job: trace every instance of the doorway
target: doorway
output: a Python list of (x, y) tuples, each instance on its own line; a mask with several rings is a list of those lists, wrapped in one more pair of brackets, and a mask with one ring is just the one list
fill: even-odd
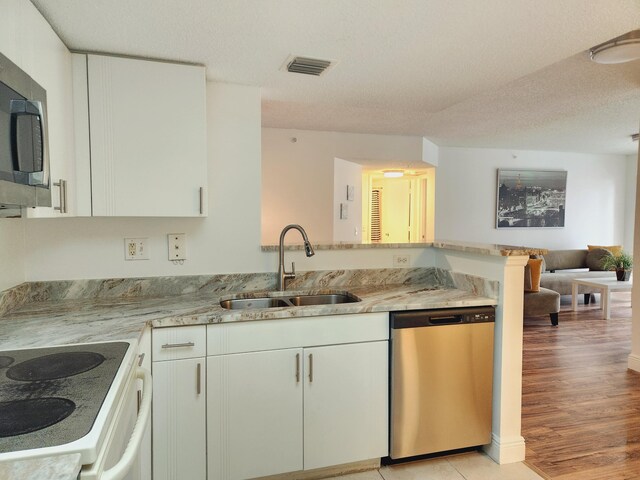
[(362, 216), (363, 223), (362, 232), (366, 234), (366, 241), (373, 243), (398, 243), (425, 242), (427, 235), (427, 191), (428, 181), (426, 175), (408, 176), (397, 178), (386, 178), (382, 176), (364, 174), (363, 183), (367, 208), (367, 214)]

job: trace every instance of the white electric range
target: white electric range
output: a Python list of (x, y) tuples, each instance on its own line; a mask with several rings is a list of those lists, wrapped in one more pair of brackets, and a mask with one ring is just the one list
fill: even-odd
[[(127, 450), (136, 446), (148, 420), (150, 404), (150, 374), (135, 368), (136, 344), (129, 342), (105, 342), (43, 348), (23, 349), (0, 352), (0, 461), (25, 459), (71, 453), (80, 453), (83, 466), (81, 479), (109, 479), (117, 471), (131, 467), (135, 453)], [(137, 394), (136, 378), (145, 379), (142, 406)]]

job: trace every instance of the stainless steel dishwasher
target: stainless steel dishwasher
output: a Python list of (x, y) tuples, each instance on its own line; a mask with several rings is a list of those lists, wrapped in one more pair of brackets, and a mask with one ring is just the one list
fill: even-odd
[(471, 307), (465, 308), (395, 312), (390, 314), (391, 326), (390, 458), (394, 460), (409, 457), (482, 445), (491, 442), (492, 385), (493, 377), (493, 343), (495, 312), (494, 307)]

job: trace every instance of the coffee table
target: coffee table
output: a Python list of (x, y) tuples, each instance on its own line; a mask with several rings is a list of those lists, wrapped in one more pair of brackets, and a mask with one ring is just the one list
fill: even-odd
[(601, 290), (601, 306), (605, 319), (610, 319), (610, 293), (613, 291), (632, 291), (632, 280), (626, 281), (619, 281), (615, 278), (607, 277), (601, 278), (576, 278), (572, 280), (572, 310), (576, 312), (577, 308), (578, 286), (581, 285), (592, 287)]

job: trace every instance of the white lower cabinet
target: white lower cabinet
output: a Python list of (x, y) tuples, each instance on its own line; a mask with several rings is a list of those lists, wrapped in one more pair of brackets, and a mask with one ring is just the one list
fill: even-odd
[(153, 362), (154, 391), (153, 396), (153, 480), (204, 480), (206, 476), (206, 410), (205, 387), (206, 372), (205, 357)]
[(208, 418), (208, 450), (209, 480), (227, 479), (240, 480), (299, 470), (303, 469), (302, 405), (303, 394), (302, 379), (302, 348), (217, 356), (207, 358)]
[(388, 452), (388, 325), (386, 313), (344, 316), (210, 325), (207, 330), (208, 355), (207, 362), (207, 404), (208, 480), (241, 480), (301, 470), (307, 470), (386, 456)]
[(306, 370), (304, 389), (304, 466), (305, 470), (386, 456), (388, 451), (388, 341), (307, 348), (304, 350)]

